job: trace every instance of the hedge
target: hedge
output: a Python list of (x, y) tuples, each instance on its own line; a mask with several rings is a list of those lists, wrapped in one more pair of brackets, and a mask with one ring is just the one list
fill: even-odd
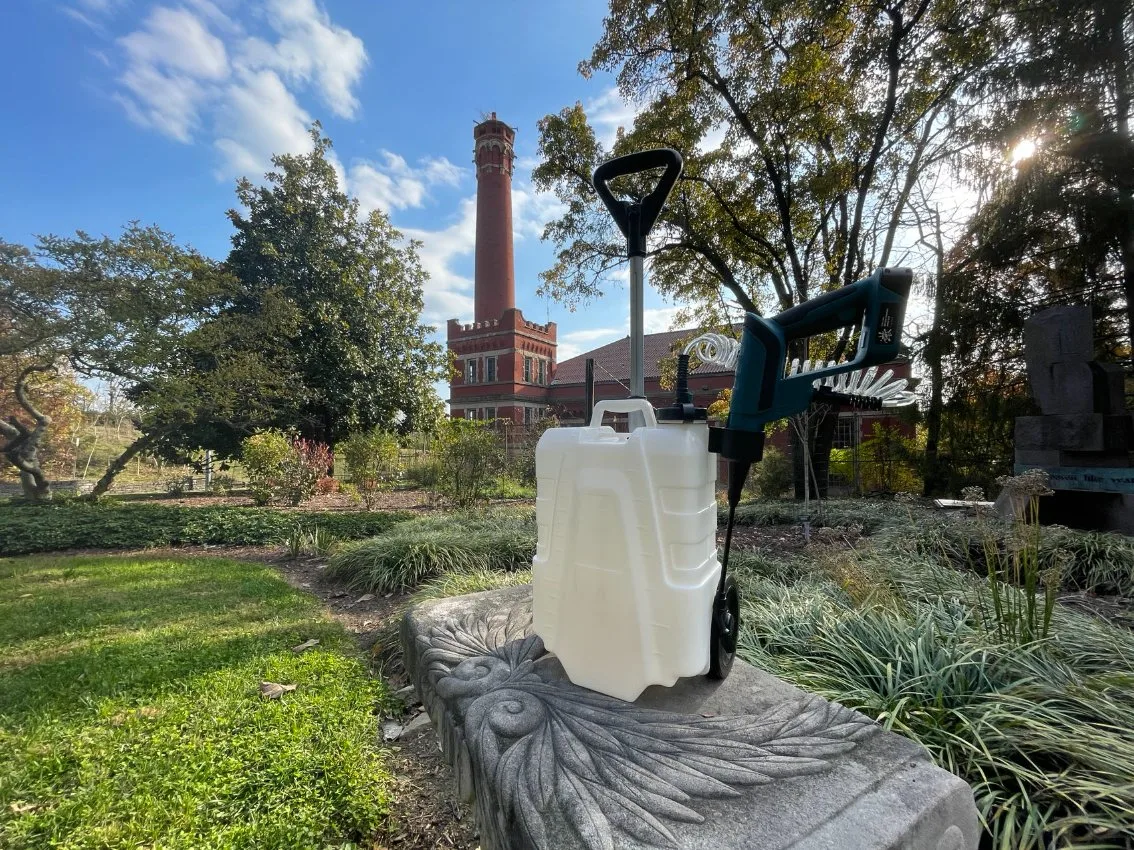
[(81, 548), (126, 549), (193, 544), (265, 545), (279, 543), (296, 528), (319, 527), (343, 540), (361, 539), (383, 533), (395, 524), (414, 515), (406, 512), (303, 512), (247, 507), (185, 507), (163, 505), (67, 503), (38, 506), (0, 506), (0, 557)]

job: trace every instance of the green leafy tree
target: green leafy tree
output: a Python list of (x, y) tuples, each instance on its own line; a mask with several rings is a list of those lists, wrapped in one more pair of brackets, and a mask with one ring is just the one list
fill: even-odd
[[(602, 36), (580, 71), (615, 73), (622, 96), (642, 106), (631, 128), (621, 132), (611, 151), (603, 148), (578, 103), (540, 122), (540, 165), (533, 174), (535, 185), (555, 192), (567, 210), (544, 231), (559, 249), (555, 265), (543, 274), (543, 290), (571, 304), (602, 294), (606, 273), (623, 260), (621, 239), (588, 185), (592, 168), (610, 155), (666, 144), (686, 155), (686, 174), (663, 211), (651, 247), (651, 281), (664, 295), (690, 304), (702, 324), (729, 327), (735, 305), (747, 311), (780, 310), (859, 278), (876, 266), (890, 264), (911, 195), (924, 174), (941, 170), (962, 142), (955, 130), (967, 121), (968, 102), (957, 96), (996, 47), (1000, 26), (981, 6), (950, 0), (885, 0), (847, 5), (798, 0), (774, 5), (727, 0), (673, 0), (660, 4), (612, 0)], [(837, 360), (849, 340), (837, 334), (796, 346), (793, 356)], [(825, 417), (812, 454), (825, 457), (833, 433), (834, 417)], [(642, 182), (620, 187), (631, 195), (644, 191)]]
[(296, 319), (293, 331), (282, 335), (276, 344), (285, 348), (304, 391), (297, 400), (291, 422), (302, 434), (330, 444), (355, 431), (378, 427), (392, 429), (404, 412), (403, 431), (437, 419), (440, 403), (431, 385), (443, 377), (444, 351), (426, 338), (432, 329), (420, 323), (425, 276), (413, 242), (406, 242), (381, 211), (363, 214), (357, 200), (343, 193), (329, 155), (331, 144), (315, 124), (311, 133), (313, 148), (308, 154), (276, 156), (262, 186), (241, 179), (236, 192), (242, 208), (227, 213), (236, 230), (226, 268), (239, 279), (241, 290), (232, 313), (262, 314), (269, 299), (281, 299), (294, 308)]
[[(51, 494), (33, 449), (43, 444), (52, 425), (50, 417), (34, 407), (26, 388), (34, 376), (63, 367), (77, 376), (117, 379), (126, 383), (137, 399), (154, 391), (173, 367), (185, 338), (216, 312), (225, 288), (225, 275), (215, 263), (176, 243), (172, 236), (158, 228), (131, 223), (118, 238), (94, 238), (79, 231), (74, 237), (40, 236), (34, 249), (0, 242), (0, 357), (18, 358), (25, 364), (12, 391), (35, 424), (6, 427), (2, 434), (19, 452), (4, 452), (20, 470), (26, 493), (33, 498), (47, 498)], [(116, 473), (138, 452), (152, 447), (158, 436), (142, 418), (143, 435), (118, 458), (96, 486), (96, 493), (106, 490)]]

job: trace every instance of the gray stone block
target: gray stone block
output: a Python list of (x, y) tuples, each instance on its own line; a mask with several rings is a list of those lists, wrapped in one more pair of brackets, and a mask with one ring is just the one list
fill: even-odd
[(1127, 451), (1132, 446), (1132, 421), (1130, 415), (1078, 414), (1065, 414), (1025, 417), (1017, 417), (1015, 424), (1015, 447), (1017, 451), (1046, 451), (1059, 450), (1079, 452), (1102, 452), (1115, 453)]
[(531, 588), (527, 586), (422, 604), (408, 613), (401, 626), (406, 666), (436, 727), (462, 793), (473, 802), (485, 850), (621, 848), (867, 850), (973, 850), (981, 836), (971, 790), (963, 781), (931, 764), (923, 747), (879, 728), (863, 715), (804, 692), (738, 660), (728, 680), (683, 679), (673, 688), (651, 687), (633, 704), (574, 686), (531, 629)]
[(1063, 453), (1057, 449), (1018, 449), (1015, 452), (1014, 460), (1016, 464), (1022, 464), (1032, 467), (1054, 467), (1063, 465)]
[(1046, 417), (1041, 416), (1016, 417), (1014, 429), (1014, 446), (1016, 450), (1046, 451), (1052, 449), (1048, 435)]
[(1095, 414), (1095, 372), (1089, 362), (1083, 361), (1053, 363), (1050, 367), (1051, 383), (1050, 398), (1040, 404), (1044, 414)]
[(1085, 362), (1093, 359), (1093, 325), (1091, 308), (1083, 306), (1066, 306), (1049, 308), (1027, 319), (1024, 326), (1024, 340), (1029, 376), (1034, 362), (1041, 365), (1074, 361)]
[(1096, 412), (1114, 415), (1120, 415), (1125, 414), (1125, 370), (1117, 364), (1092, 362), (1091, 366), (1095, 373)]

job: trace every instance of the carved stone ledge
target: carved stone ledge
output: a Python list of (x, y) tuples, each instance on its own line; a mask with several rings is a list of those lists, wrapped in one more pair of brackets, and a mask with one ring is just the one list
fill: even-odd
[(456, 775), (459, 792), (473, 802), (484, 850), (629, 850), (633, 848), (805, 848), (809, 850), (969, 850), (978, 846), (979, 830), (972, 794), (965, 782), (932, 765), (921, 746), (880, 729), (863, 715), (802, 691), (739, 661), (724, 684), (689, 678), (671, 689), (651, 688), (633, 705), (573, 685), (531, 629), (531, 587), (520, 587), (423, 604), (406, 615), (402, 633), (406, 664)]

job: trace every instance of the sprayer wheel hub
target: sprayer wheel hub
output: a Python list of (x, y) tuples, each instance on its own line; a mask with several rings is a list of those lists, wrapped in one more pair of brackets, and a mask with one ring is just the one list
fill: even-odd
[(723, 594), (716, 597), (713, 606), (710, 641), (710, 662), (708, 679), (722, 680), (728, 676), (734, 661), (740, 622), (738, 589), (732, 577), (727, 576), (723, 589)]

